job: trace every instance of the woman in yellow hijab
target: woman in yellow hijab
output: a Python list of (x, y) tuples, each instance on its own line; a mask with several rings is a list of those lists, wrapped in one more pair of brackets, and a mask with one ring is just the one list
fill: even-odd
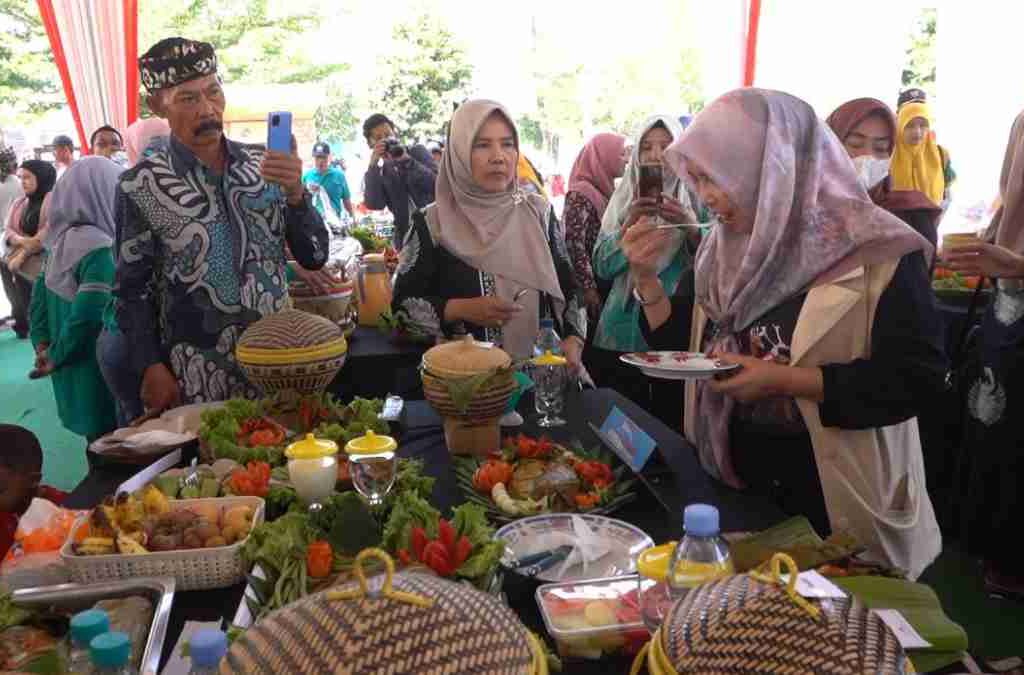
[(950, 165), (948, 153), (936, 142), (934, 133), (931, 129), (932, 117), (927, 104), (923, 102), (910, 102), (899, 108), (895, 149), (891, 162), (890, 173), (894, 190), (916, 190), (922, 192), (937, 205), (945, 209), (949, 202), (949, 189), (956, 176)]

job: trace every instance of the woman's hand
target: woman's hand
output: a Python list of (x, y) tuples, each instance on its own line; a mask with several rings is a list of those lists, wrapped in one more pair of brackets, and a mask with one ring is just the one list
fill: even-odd
[(635, 199), (631, 204), (625, 220), (621, 226), (624, 231), (629, 229), (644, 217), (651, 218), (659, 215), (658, 200), (648, 197)]
[(692, 208), (685, 206), (678, 200), (667, 194), (663, 194), (660, 215), (666, 223), (673, 224), (692, 224), (696, 223), (697, 219), (696, 215)]
[(943, 251), (942, 259), (946, 267), (952, 270), (968, 276), (978, 275), (993, 278), (1024, 278), (1024, 256), (1019, 255), (1004, 247), (992, 243), (978, 242), (955, 247), (947, 251)]
[(444, 320), (449, 323), (457, 321), (466, 321), (476, 325), (488, 327), (500, 327), (524, 309), (522, 306), (504, 298), (489, 296), (483, 296), (474, 298), (456, 298), (449, 300), (446, 304), (444, 312)]
[(340, 281), (334, 275), (323, 269), (314, 271), (306, 269), (296, 264), (293, 268), (299, 278), (318, 294), (325, 295), (329, 294), (332, 286), (336, 286)]
[(725, 378), (712, 380), (708, 383), (712, 390), (725, 394), (741, 402), (747, 403), (775, 397), (786, 396), (809, 399), (818, 402), (824, 400), (823, 377), (820, 369), (787, 366), (753, 357), (727, 353), (713, 355), (725, 364), (739, 364), (741, 368), (726, 374)]
[(626, 231), (621, 242), (621, 248), (629, 263), (634, 276), (639, 279), (649, 279), (658, 275), (657, 265), (658, 259), (662, 256), (672, 237), (672, 230), (657, 229), (653, 221), (644, 217)]
[(564, 357), (566, 358), (568, 367), (571, 373), (577, 373), (582, 365), (582, 355), (584, 344), (582, 340), (577, 336), (570, 336), (562, 340), (561, 345)]

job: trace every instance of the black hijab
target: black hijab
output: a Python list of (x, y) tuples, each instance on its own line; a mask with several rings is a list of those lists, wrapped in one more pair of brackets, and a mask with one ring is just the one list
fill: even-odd
[(57, 177), (55, 168), (48, 162), (37, 160), (27, 160), (22, 163), (21, 168), (30, 172), (36, 177), (37, 185), (36, 190), (28, 198), (28, 202), (22, 214), (20, 226), (23, 234), (30, 237), (36, 235), (39, 230), (41, 209), (46, 195), (53, 189)]

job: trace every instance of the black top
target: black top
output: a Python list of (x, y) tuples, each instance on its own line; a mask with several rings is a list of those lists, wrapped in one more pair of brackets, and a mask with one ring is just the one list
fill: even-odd
[[(942, 346), (942, 326), (921, 252), (904, 256), (879, 300), (872, 330), (871, 358), (823, 366), (824, 398), (818, 409), (823, 426), (845, 429), (863, 429), (889, 426), (910, 419), (929, 407), (943, 388), (948, 365)], [(769, 497), (789, 515), (806, 515), (820, 535), (828, 535), (830, 527), (810, 436), (793, 399), (786, 397), (736, 405), (728, 428), (734, 471), (751, 490)], [(795, 297), (765, 313), (737, 336), (741, 353), (789, 364), (791, 339), (806, 294)], [(656, 331), (651, 331), (643, 312), (640, 325), (651, 349), (676, 349), (689, 343), (694, 297), (693, 272), (683, 278), (672, 300), (672, 317)], [(703, 334), (713, 335), (711, 321)]]
[[(823, 365), (824, 401), (818, 406), (823, 426), (845, 429), (866, 429), (893, 425), (914, 417), (929, 407), (943, 390), (948, 364), (943, 347), (943, 326), (930, 285), (923, 255), (917, 251), (901, 259), (889, 284), (879, 299), (872, 330), (871, 357), (842, 364)], [(641, 313), (641, 328), (651, 349), (677, 349), (689, 345), (694, 297), (694, 282), (692, 273), (682, 279), (671, 301), (673, 306), (670, 318), (654, 332), (650, 330), (645, 313)]]
[(409, 228), (410, 213), (434, 202), (437, 167), (429, 151), (422, 145), (417, 144), (408, 148), (407, 158), (399, 160), (385, 158), (380, 166), (370, 166), (364, 175), (364, 201), (369, 208), (377, 210), (388, 208), (394, 217), (393, 243), (396, 249), (401, 249)]
[[(495, 296), (495, 280), (493, 275), (473, 268), (434, 241), (423, 211), (413, 213), (411, 229), (398, 266), (393, 297), (393, 312), (402, 311), (425, 334), (450, 337), (460, 325), (442, 321), (448, 299)], [(566, 251), (560, 225), (552, 209), (548, 210), (547, 236), (556, 272), (566, 303), (561, 315), (555, 317), (558, 332), (562, 337), (575, 336), (585, 339), (586, 327), (581, 294)], [(501, 329), (484, 327), (471, 324), (464, 327), (476, 338), (502, 344)], [(540, 309), (541, 315), (553, 315), (551, 298), (545, 294), (541, 298)]]

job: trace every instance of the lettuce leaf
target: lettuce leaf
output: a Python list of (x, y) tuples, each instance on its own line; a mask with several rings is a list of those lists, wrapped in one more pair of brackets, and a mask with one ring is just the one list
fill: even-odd
[(456, 571), (457, 576), (469, 579), (476, 579), (489, 573), (499, 562), (504, 551), (505, 545), (503, 541), (492, 540), (478, 547), (474, 547), (473, 553)]
[(428, 537), (432, 539), (438, 537), (438, 521), (441, 513), (418, 495), (409, 492), (399, 493), (384, 528), (382, 546), (388, 551), (392, 553), (400, 549), (410, 550), (411, 531), (413, 527), (419, 526), (424, 528)]

